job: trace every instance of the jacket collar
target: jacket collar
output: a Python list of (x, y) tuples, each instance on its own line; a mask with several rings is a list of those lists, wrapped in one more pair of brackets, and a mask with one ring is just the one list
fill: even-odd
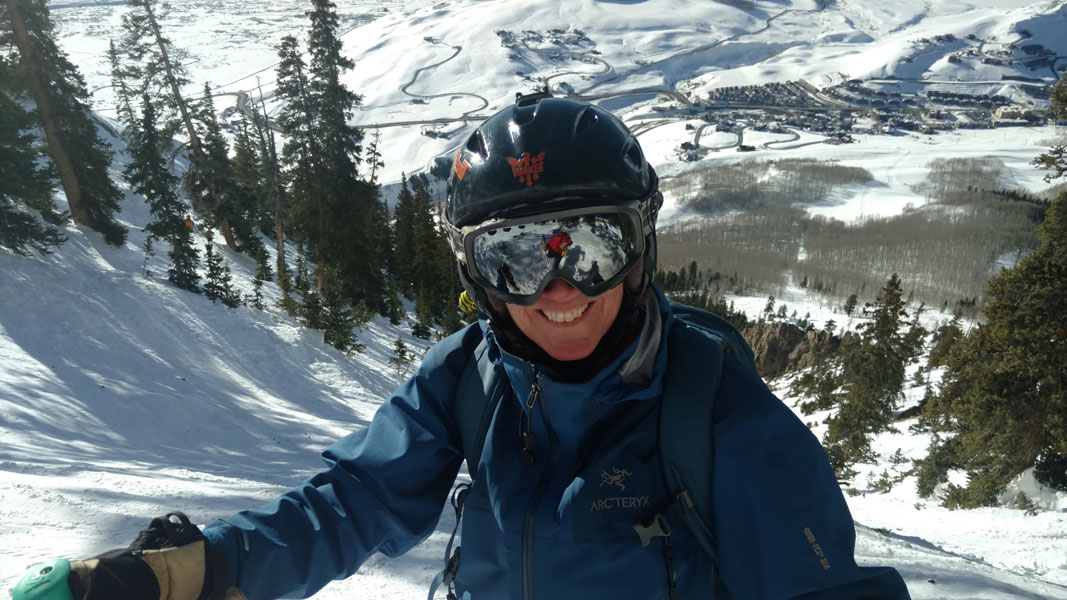
[(653, 295), (641, 318), (640, 331), (635, 340), (614, 360), (586, 381), (578, 383), (567, 383), (554, 380), (549, 370), (542, 366), (504, 351), (496, 339), (491, 327), (483, 320), (480, 324), (489, 346), (489, 357), (495, 364), (503, 365), (518, 398), (526, 398), (535, 377), (547, 394), (563, 394), (567, 397), (592, 398), (600, 402), (612, 403), (624, 400), (657, 397), (662, 389), (661, 382), (666, 363), (664, 348), (667, 331), (673, 319), (668, 300), (653, 283)]

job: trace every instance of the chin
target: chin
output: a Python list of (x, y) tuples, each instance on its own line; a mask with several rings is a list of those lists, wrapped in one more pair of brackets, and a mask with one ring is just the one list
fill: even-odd
[(585, 348), (570, 346), (572, 347), (562, 348), (558, 350), (546, 350), (546, 353), (554, 359), (560, 361), (576, 361), (586, 358), (592, 354), (596, 346)]

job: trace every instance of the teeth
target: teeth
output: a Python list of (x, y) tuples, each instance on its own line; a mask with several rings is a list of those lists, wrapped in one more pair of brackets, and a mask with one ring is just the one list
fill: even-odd
[(543, 313), (549, 320), (559, 323), (567, 323), (576, 319), (582, 315), (590, 304), (585, 304), (580, 307), (564, 312), (557, 312), (544, 310)]

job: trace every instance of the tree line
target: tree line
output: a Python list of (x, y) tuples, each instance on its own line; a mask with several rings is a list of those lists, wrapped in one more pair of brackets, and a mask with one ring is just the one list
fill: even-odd
[[(262, 283), (276, 280), (282, 295), (281, 306), (308, 326), (324, 330), (326, 341), (343, 350), (358, 349), (354, 330), (378, 313), (399, 324), (404, 315), (402, 296), (415, 303), (415, 334), (427, 338), (435, 325), (452, 332), (463, 324), (455, 302), (460, 288), (441, 225), (440, 212), (423, 177), (404, 178), (394, 213), (387, 210), (377, 177), (382, 167), (379, 138), (349, 124), (363, 98), (344, 84), (342, 75), (355, 64), (343, 54), (334, 2), (311, 0), (305, 36), (288, 35), (278, 44), (277, 95), (284, 105), (273, 122), (260, 103), (234, 123), (232, 146), (217, 115), (211, 84), (204, 81), (200, 94), (189, 93), (191, 82), (181, 60), (182, 50), (165, 37), (165, 5), (152, 0), (127, 0), (120, 38), (112, 40), (108, 52), (117, 113), (130, 161), (121, 171), (132, 192), (145, 199), (152, 217), (146, 227), (146, 258), (163, 245), (170, 261), (166, 276), (174, 285), (232, 306), (242, 304), (221, 253), (213, 247), (214, 231), (231, 251), (254, 257), (258, 267), (253, 284), (258, 299)], [(109, 175), (114, 152), (100, 134), (82, 77), (60, 49), (45, 0), (5, 0), (0, 6), (0, 137), (0, 245), (16, 253), (48, 252), (64, 240), (56, 226), (69, 220), (100, 232), (109, 245), (123, 245), (128, 231), (115, 217), (123, 195)], [(52, 200), (53, 184), (57, 179), (70, 207), (66, 214), (56, 211)], [(199, 245), (188, 217), (192, 215), (208, 240)], [(287, 257), (287, 241), (298, 248), (295, 264)], [(274, 242), (273, 262), (265, 240)]]
[[(705, 216), (701, 219), (669, 227), (660, 232), (660, 263), (667, 269), (680, 269), (695, 258), (706, 271), (706, 278), (715, 282), (714, 292), (780, 294), (790, 287), (802, 287), (835, 303), (854, 293), (871, 299), (890, 273), (897, 272), (914, 298), (949, 312), (958, 310), (973, 318), (985, 300), (984, 288), (990, 274), (1004, 264), (1014, 264), (1038, 245), (1034, 226), (1042, 220), (1052, 198), (1003, 188), (1000, 178), (1004, 165), (996, 158), (940, 159), (931, 162), (926, 180), (915, 188), (929, 198), (922, 207), (907, 207), (901, 214), (849, 223), (807, 213), (803, 206), (825, 201), (842, 185), (867, 181), (864, 173), (827, 163), (815, 167), (810, 161), (761, 161), (696, 172), (671, 185), (685, 207)], [(740, 195), (726, 189), (736, 183), (748, 191)]]

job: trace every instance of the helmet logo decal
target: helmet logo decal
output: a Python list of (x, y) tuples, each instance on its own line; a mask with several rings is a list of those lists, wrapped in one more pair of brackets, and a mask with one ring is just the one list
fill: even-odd
[(469, 162), (462, 158), (462, 146), (457, 152), (454, 158), (453, 167), (453, 171), (461, 181), (470, 167), (471, 166)]
[(512, 166), (513, 174), (520, 183), (524, 183), (528, 186), (532, 186), (535, 181), (539, 179), (540, 174), (544, 172), (544, 161), (545, 151), (541, 151), (537, 156), (532, 157), (529, 152), (524, 152), (520, 158), (507, 157), (507, 159)]

